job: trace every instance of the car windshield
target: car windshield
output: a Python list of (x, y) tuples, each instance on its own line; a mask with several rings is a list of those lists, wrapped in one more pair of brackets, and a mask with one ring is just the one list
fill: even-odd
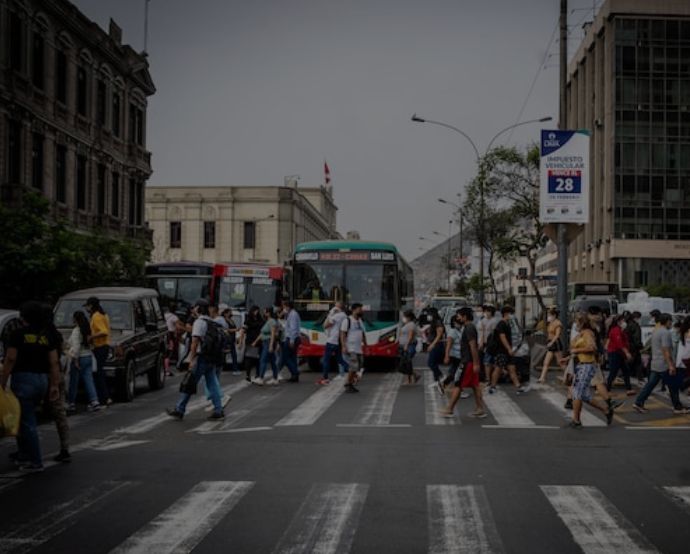
[[(131, 304), (127, 301), (101, 300), (101, 305), (108, 316), (112, 330), (129, 330), (133, 329), (132, 320)], [(73, 326), (73, 314), (77, 311), (82, 311), (88, 316), (83, 305), (86, 299), (66, 299), (60, 301), (55, 308), (54, 317), (55, 325), (59, 328), (67, 328)]]

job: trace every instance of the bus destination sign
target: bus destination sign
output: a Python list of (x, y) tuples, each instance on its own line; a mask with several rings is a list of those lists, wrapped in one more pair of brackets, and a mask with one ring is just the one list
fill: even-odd
[(296, 254), (295, 258), (297, 262), (314, 261), (337, 261), (360, 262), (390, 262), (395, 261), (395, 254), (391, 252), (373, 251), (313, 251), (311, 252), (300, 252)]

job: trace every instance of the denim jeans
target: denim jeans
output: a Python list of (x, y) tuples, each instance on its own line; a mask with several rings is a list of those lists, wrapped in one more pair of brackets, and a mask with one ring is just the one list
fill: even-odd
[(324, 379), (328, 379), (330, 367), (331, 359), (335, 354), (337, 363), (340, 367), (339, 373), (342, 375), (348, 372), (349, 366), (342, 356), (342, 352), (339, 344), (326, 343), (324, 354), (322, 361), (322, 375)]
[[(640, 392), (635, 401), (635, 404), (639, 406), (644, 406), (644, 404), (658, 383), (666, 376), (667, 372), (662, 372), (650, 371), (650, 375), (647, 382)], [(679, 390), (677, 386), (669, 384), (667, 386), (670, 399), (673, 405), (674, 409), (683, 408), (679, 398)]]
[[(208, 362), (202, 358), (198, 357), (196, 363), (194, 370), (194, 379), (197, 384), (203, 376), (205, 380), (207, 390), (216, 412), (221, 412), (223, 408), (222, 403), (222, 397), (219, 383), (217, 375), (217, 368), (216, 364)], [(180, 412), (184, 414), (191, 395), (187, 393), (181, 393), (176, 409)]]
[(79, 367), (77, 367), (73, 361), (70, 366), (70, 374), (68, 396), (68, 404), (74, 404), (76, 399), (80, 377), (83, 380), (89, 403), (99, 402), (93, 378), (93, 362), (91, 354), (79, 357)]
[(105, 405), (110, 398), (110, 394), (108, 389), (105, 371), (104, 367), (110, 351), (110, 347), (106, 345), (94, 348), (93, 350), (93, 354), (96, 360), (97, 370), (96, 370), (94, 379), (99, 401), (101, 404)]
[(437, 381), (442, 378), (442, 373), (440, 369), (440, 364), (442, 363), (445, 351), (444, 343), (439, 342), (433, 349), (429, 351), (428, 360), (428, 365), (432, 372), (434, 377), (434, 380)]
[(261, 353), (259, 363), (259, 377), (263, 379), (268, 365), (270, 363), (274, 379), (278, 379), (278, 373), (279, 371), (276, 362), (276, 353), (269, 350), (270, 345), (270, 341), (264, 341), (262, 344)]
[(234, 335), (231, 335), (230, 346), (230, 354), (232, 362), (232, 372), (237, 372), (238, 370), (237, 352), (234, 337)]
[(631, 390), (630, 374), (628, 365), (622, 353), (620, 352), (608, 352), (608, 359), (609, 373), (606, 386), (610, 392), (614, 381), (617, 376), (619, 371), (622, 371), (624, 381), (626, 390)]
[(37, 465), (42, 465), (42, 458), (37, 428), (36, 407), (45, 397), (48, 387), (49, 379), (47, 374), (24, 372), (17, 372), (12, 374), (11, 381), (11, 389), (19, 401), (21, 409), (21, 413), (19, 433), (16, 440), (19, 452), (19, 458)]
[(289, 339), (284, 339), (282, 347), (282, 362), (281, 367), (285, 364), (293, 377), (299, 375), (298, 363), (298, 359), (297, 355), (300, 342), (299, 337), (293, 341), (293, 346), (291, 349)]

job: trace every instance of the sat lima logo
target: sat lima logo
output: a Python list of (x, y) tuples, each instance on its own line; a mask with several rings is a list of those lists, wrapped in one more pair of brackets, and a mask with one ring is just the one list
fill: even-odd
[(544, 140), (544, 147), (551, 148), (561, 147), (560, 146), (560, 142), (556, 137), (556, 133), (552, 132), (548, 134), (548, 138)]

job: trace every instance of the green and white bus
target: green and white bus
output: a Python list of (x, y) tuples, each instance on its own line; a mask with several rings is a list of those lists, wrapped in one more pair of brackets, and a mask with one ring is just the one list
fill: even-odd
[(291, 295), (302, 321), (302, 333), (299, 354), (313, 368), (318, 368), (325, 349), (326, 338), (323, 325), (329, 311), (337, 301), (342, 301), (347, 307), (354, 303), (361, 303), (364, 308), (364, 319), (367, 345), (364, 352), (365, 357), (371, 359), (389, 359), (392, 365), (398, 356), (398, 330), (402, 310), (413, 308), (414, 300), (413, 271), (392, 243), (357, 241), (323, 241), (303, 243), (296, 247), (293, 261)]

